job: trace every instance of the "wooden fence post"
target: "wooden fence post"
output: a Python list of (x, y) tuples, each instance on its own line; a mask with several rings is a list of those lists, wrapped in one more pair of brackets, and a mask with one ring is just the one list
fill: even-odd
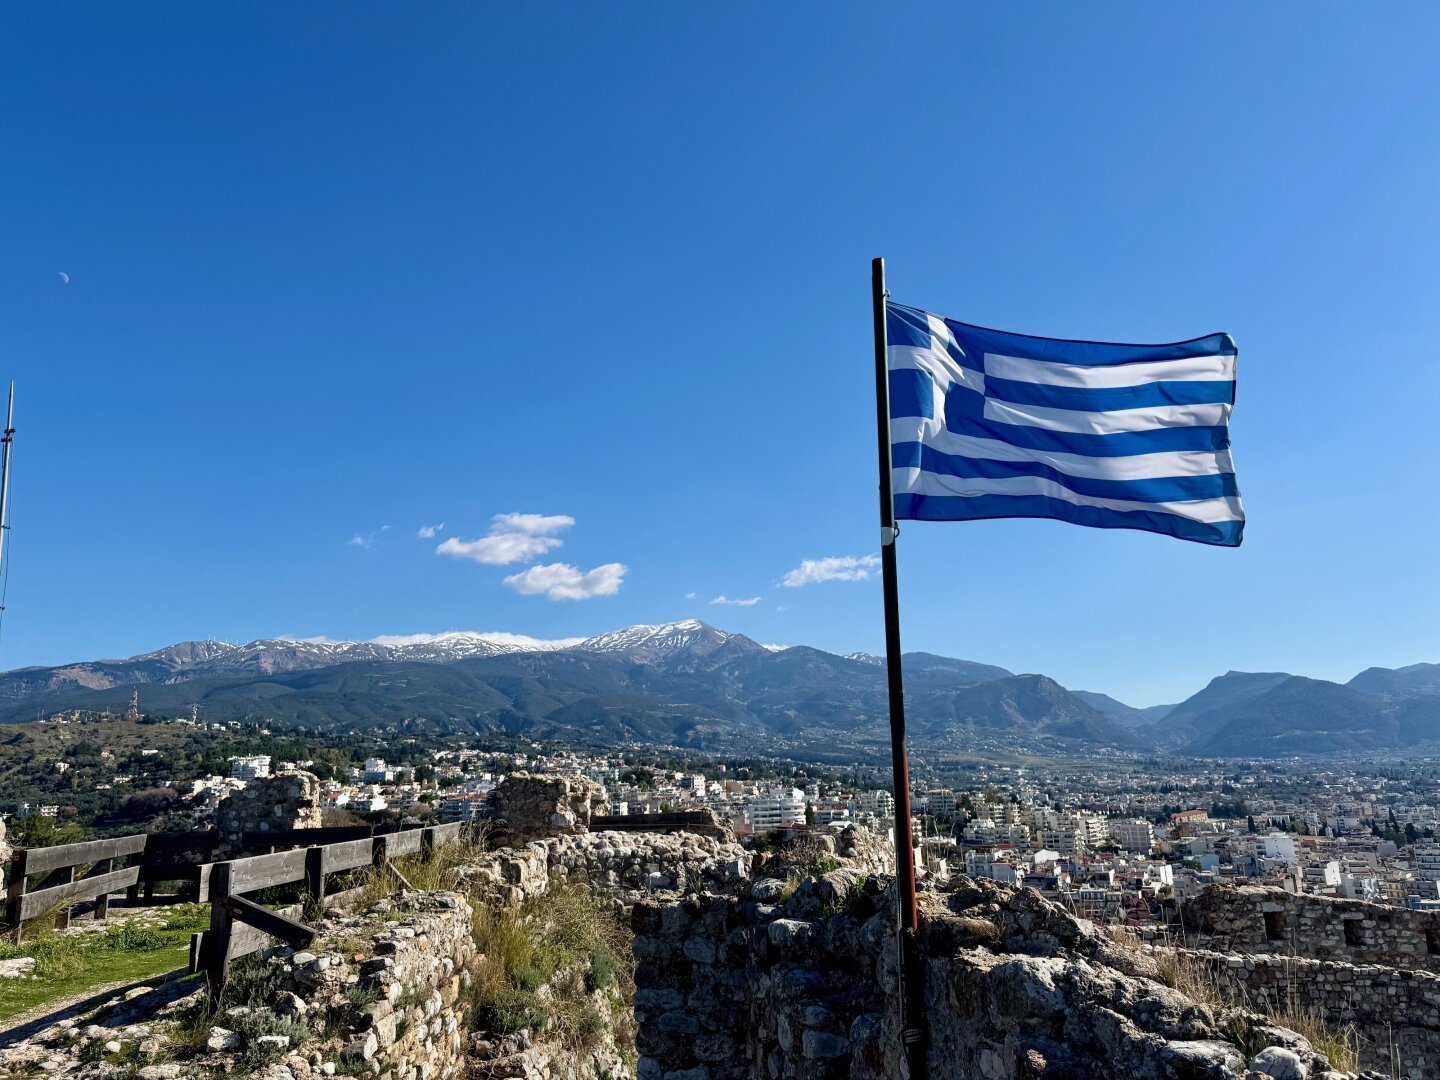
[(205, 940), (205, 966), (211, 999), (218, 999), (228, 978), (231, 941), (233, 929), (233, 914), (230, 903), (232, 876), (232, 865), (229, 861), (212, 864), (209, 880), (209, 899), (211, 907), (210, 928)]
[(325, 895), (325, 878), (324, 861), (325, 851), (323, 847), (311, 847), (306, 850), (304, 886), (308, 905), (323, 905)]
[(21, 915), (23, 900), (26, 890), (26, 863), (28, 852), (26, 848), (17, 848), (13, 853), (10, 864), (6, 909), (6, 922), (12, 926), (11, 936), (14, 943), (19, 944), (22, 934)]
[(423, 861), (429, 862), (433, 856), (435, 848), (435, 831), (433, 827), (427, 827), (422, 830), (421, 835), (421, 856)]
[[(94, 921), (104, 921), (108, 916), (109, 894), (103, 894), (96, 898), (96, 905), (93, 915)], [(93, 876), (110, 873), (114, 867), (114, 858), (104, 858), (96, 861), (86, 876)]]

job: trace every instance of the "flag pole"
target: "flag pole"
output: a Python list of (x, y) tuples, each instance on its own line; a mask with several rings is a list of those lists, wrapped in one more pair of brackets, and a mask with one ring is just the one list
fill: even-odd
[(923, 975), (916, 936), (918, 915), (904, 703), (895, 541), (897, 536), (892, 489), (892, 478), (885, 273), (884, 258), (872, 259), (872, 297), (874, 328), (882, 570), (887, 674), (895, 806), (895, 838), (899, 908), (899, 993), (901, 1008), (902, 1040), (907, 1061), (909, 1080), (921, 1080), (926, 1074), (925, 1033), (923, 1014)]

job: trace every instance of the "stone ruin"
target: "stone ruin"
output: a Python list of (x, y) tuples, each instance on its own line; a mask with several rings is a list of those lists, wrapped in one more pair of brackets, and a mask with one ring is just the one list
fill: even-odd
[[(137, 1080), (196, 1080), (217, 1070), (268, 1080), (319, 1080), (334, 1075), (396, 1080), (444, 1080), (465, 1075), (559, 1080), (904, 1080), (898, 1017), (894, 887), (880, 845), (861, 832), (774, 852), (764, 864), (740, 845), (701, 835), (583, 831), (598, 805), (597, 790), (585, 780), (522, 776), (502, 786), (495, 839), (526, 841), (470, 857), (453, 871), (460, 893), (406, 893), (357, 914), (329, 916), (309, 950), (272, 950), (281, 985), (260, 1010), (214, 1016), (200, 1057), (169, 1061), (160, 1034), (169, 1004), (119, 999), (90, 1020), (62, 1023), (0, 1053), (0, 1077), (43, 1071), (76, 1080), (123, 1080), (96, 1047), (133, 1049)], [(1306, 1039), (1247, 1006), (1192, 999), (1171, 986), (1166, 962), (1178, 952), (1116, 939), (1030, 890), (961, 878), (921, 893), (925, 918), (920, 936), (930, 1076), (1009, 1080), (1343, 1080)], [(467, 1032), (464, 989), (470, 957), (486, 946), (470, 937), (468, 904), (503, 905), (535, 901), (530, 918), (543, 918), (545, 890), (560, 876), (628, 909), (635, 962), (636, 1059), (623, 1054), (611, 1031), (597, 1051), (582, 1059), (523, 1031), (501, 1038)], [(1365, 980), (1354, 966), (1355, 979), (1410, 1022), (1410, 1009), (1426, 1023), (1440, 1005), (1439, 976), (1411, 971), (1411, 982)], [(1215, 964), (1235, 984), (1258, 982), (1268, 963), (1219, 952), (1191, 951), (1196, 962)], [(1413, 1043), (1398, 1077), (1440, 1080), (1440, 1057)], [(277, 1016), (310, 1032), (298, 1050), (268, 1031)], [(1339, 971), (1306, 974), (1336, 993), (1344, 989)], [(817, 873), (814, 847), (840, 868)], [(1227, 920), (1218, 908), (1209, 917), (1217, 933)], [(1347, 1075), (1389, 1080), (1390, 1071)], [(253, 832), (254, 806), (239, 818)]]
[(1393, 1056), (1403, 1063), (1404, 1076), (1420, 1080), (1440, 1077), (1440, 914), (1345, 899), (1293, 894), (1273, 887), (1215, 885), (1184, 904), (1185, 955), (1205, 965), (1214, 981), (1231, 996), (1321, 1018), (1335, 1029), (1352, 1028), (1360, 1039), (1360, 1061), (1385, 1067)]
[(591, 817), (602, 814), (608, 807), (604, 790), (599, 784), (580, 776), (546, 775), (518, 772), (507, 775), (490, 795), (490, 846), (520, 847), (531, 841), (548, 837), (588, 833)]
[[(923, 894), (925, 918), (919, 940), (924, 972), (929, 1076), (1019, 1080), (1342, 1080), (1302, 1037), (1245, 1008), (1197, 1002), (1163, 983), (1157, 955), (1117, 941), (1030, 890), (957, 877), (948, 892)], [(795, 886), (775, 878), (755, 882), (747, 896), (697, 895), (674, 901), (639, 901), (632, 908), (640, 1080), (895, 1080), (905, 1074), (899, 1039), (894, 882), (844, 867)]]
[(294, 829), (317, 828), (322, 825), (319, 779), (312, 773), (298, 770), (249, 780), (245, 787), (220, 802), (215, 811), (215, 823), (221, 846), (219, 856), (223, 858), (247, 853), (243, 838), (246, 833), (279, 832)]
[(0, 818), (0, 889), (8, 885), (8, 873), (9, 863), (13, 853), (13, 849), (6, 839), (6, 828), (4, 820)]

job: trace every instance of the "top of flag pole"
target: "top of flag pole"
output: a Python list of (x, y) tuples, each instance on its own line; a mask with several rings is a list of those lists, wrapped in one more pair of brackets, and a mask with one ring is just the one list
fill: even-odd
[(1218, 546), (1239, 546), (1245, 520), (1230, 452), (1229, 421), (1235, 393), (1236, 346), (1224, 333), (1169, 344), (1141, 345), (1043, 338), (970, 325), (886, 301), (886, 326), (894, 515), (897, 519), (956, 520), (1040, 516), (1092, 527), (1139, 529)]

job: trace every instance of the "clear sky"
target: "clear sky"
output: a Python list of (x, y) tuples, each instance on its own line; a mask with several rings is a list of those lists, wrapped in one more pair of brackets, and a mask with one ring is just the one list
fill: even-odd
[(1433, 4), (984, 5), (875, 3), (30, 3), (0, 12), (0, 375), (18, 383), (11, 563), (0, 667), (125, 655), (196, 637), (323, 636), (350, 639), (462, 629), (561, 637), (694, 616), (770, 643), (879, 651), (882, 601), (876, 580), (834, 580), (803, 561), (838, 558), (862, 579), (877, 548), (869, 258), (885, 255), (896, 300), (966, 321), (1040, 335), (1157, 342), (1228, 330), (1241, 347), (1233, 448), (1249, 522), (1241, 550), (1037, 521), (908, 525), (899, 547), (905, 645), (1048, 675), (1142, 705), (1182, 698), (1225, 669), (1282, 670), (1344, 680), (1365, 667), (1440, 660), (1440, 360), (1440, 8)]

